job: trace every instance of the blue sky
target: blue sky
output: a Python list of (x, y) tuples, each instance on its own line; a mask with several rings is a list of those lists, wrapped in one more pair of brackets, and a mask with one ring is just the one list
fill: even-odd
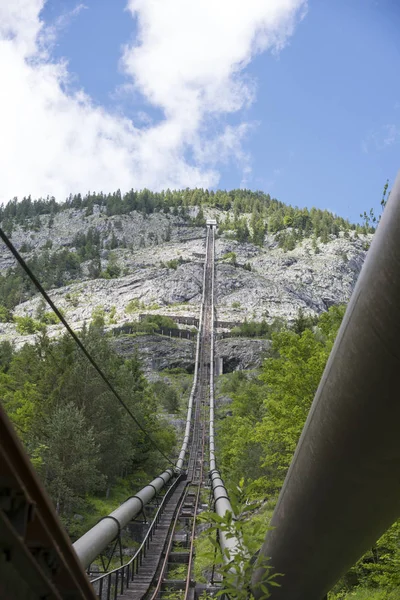
[(54, 195), (61, 200), (68, 192), (135, 187), (191, 187), (196, 185), (228, 189), (241, 186), (264, 190), (282, 201), (301, 206), (326, 208), (357, 221), (362, 210), (378, 207), (384, 183), (393, 182), (400, 165), (400, 5), (393, 0), (268, 0), (277, 10), (268, 12), (262, 0), (250, 0), (244, 4), (220, 0), (221, 11), (209, 0), (112, 0), (88, 0), (83, 4), (70, 0), (32, 0), (33, 9), (27, 16), (23, 0), (17, 0), (14, 15), (0, 2), (0, 15), (9, 20), (9, 31), (0, 31), (9, 45), (16, 68), (9, 71), (0, 69), (19, 99), (3, 109), (0, 91), (0, 113), (11, 135), (5, 160), (6, 182), (0, 185), (0, 199), (5, 200), (14, 195)]
[(311, 3), (307, 15), (294, 34), (289, 45), (276, 59), (267, 55), (259, 56), (249, 68), (259, 80), (259, 91), (253, 114), (260, 124), (251, 141), (254, 160), (254, 186), (272, 190), (278, 198), (305, 206), (312, 204), (332, 210), (356, 220), (360, 212), (379, 203), (383, 186), (388, 177), (392, 183), (400, 166), (400, 64), (400, 4), (397, 9), (394, 2), (374, 2), (367, 0), (317, 0)]

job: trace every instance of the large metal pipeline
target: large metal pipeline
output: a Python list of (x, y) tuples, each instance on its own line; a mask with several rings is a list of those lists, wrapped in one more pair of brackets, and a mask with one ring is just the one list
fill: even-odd
[(134, 497), (130, 498), (109, 515), (104, 518), (73, 544), (74, 549), (80, 561), (84, 568), (88, 568), (91, 563), (118, 535), (121, 530), (136, 516), (141, 513), (143, 508), (162, 488), (174, 475), (173, 469), (168, 469), (137, 493)]
[[(200, 348), (200, 341), (203, 324), (203, 317), (205, 298), (205, 288), (206, 266), (206, 261), (205, 259), (203, 273), (203, 282), (202, 299), (200, 311), (198, 331), (196, 347), (196, 353), (193, 384), (189, 399), (184, 437), (183, 442), (176, 465), (178, 471), (182, 470), (189, 443), (192, 420), (193, 407), (194, 397), (198, 383), (198, 372)], [(207, 254), (209, 241), (209, 233), (207, 230), (206, 245), (206, 258)]]
[[(400, 515), (400, 206), (400, 178), (399, 174), (358, 280), (319, 386), (271, 521), (272, 529), (267, 534), (259, 556), (269, 558), (274, 571), (284, 575), (278, 579), (281, 587), (272, 589), (271, 600), (321, 600), (336, 582)], [(262, 595), (259, 585), (267, 571), (260, 566), (254, 573), (252, 583), (255, 597)]]
[[(175, 469), (168, 469), (157, 477), (134, 496), (125, 502), (109, 515), (103, 518), (72, 545), (83, 567), (88, 568), (93, 561), (118, 535), (121, 530), (133, 519), (140, 514), (143, 509), (165, 485), (178, 473), (182, 471), (189, 444), (192, 420), (194, 396), (198, 382), (198, 371), (200, 347), (200, 339), (202, 330), (205, 295), (205, 284), (206, 264), (205, 260), (203, 275), (203, 288), (196, 348), (194, 375), (193, 384), (189, 398), (185, 430), (183, 441), (176, 464)], [(206, 249), (206, 257), (209, 239), (207, 230)]]
[[(210, 370), (210, 398), (209, 439), (210, 475), (214, 501), (214, 510), (219, 517), (224, 517), (227, 511), (234, 514), (229, 497), (228, 492), (221, 477), (216, 465), (214, 420), (215, 414), (214, 389), (214, 322), (215, 318), (214, 311), (214, 286), (215, 272), (214, 268), (215, 240), (214, 231), (211, 227), (211, 261), (212, 265), (211, 280), (211, 293), (210, 297), (211, 303), (211, 315)], [(235, 553), (238, 543), (237, 538), (220, 531), (219, 538), (223, 558), (226, 561), (232, 558)], [(227, 549), (229, 553), (229, 559), (226, 553)]]

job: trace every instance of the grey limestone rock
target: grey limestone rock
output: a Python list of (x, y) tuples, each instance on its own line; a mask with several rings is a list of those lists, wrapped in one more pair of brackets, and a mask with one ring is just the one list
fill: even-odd
[[(11, 237), (18, 248), (28, 242), (32, 249), (24, 256), (28, 258), (43, 251), (46, 243), (52, 242), (52, 251), (67, 247), (73, 250), (73, 239), (78, 232), (85, 233), (92, 227), (99, 231), (103, 244), (114, 234), (119, 240), (125, 239), (125, 247), (118, 247), (112, 251), (123, 275), (115, 279), (89, 279), (87, 263), (82, 265), (82, 278), (61, 288), (50, 290), (51, 297), (62, 310), (73, 328), (79, 331), (90, 319), (95, 308), (103, 309), (107, 328), (112, 328), (138, 319), (141, 312), (198, 317), (202, 291), (203, 266), (202, 260), (205, 250), (205, 228), (190, 227), (177, 217), (160, 213), (144, 216), (138, 213), (109, 217), (96, 206), (92, 215), (86, 216), (85, 211), (70, 209), (55, 215), (52, 226), (47, 215), (40, 217), (41, 227), (39, 231), (26, 231), (17, 225)], [(286, 252), (279, 248), (274, 235), (267, 234), (263, 248), (247, 243), (240, 243), (223, 235), (216, 237), (216, 304), (217, 318), (222, 321), (266, 320), (270, 322), (278, 317), (293, 321), (300, 308), (306, 313), (319, 314), (333, 304), (348, 302), (372, 238), (372, 234), (355, 236), (353, 231), (346, 238), (343, 233), (324, 244), (318, 242), (317, 252), (310, 239), (305, 239), (294, 250)], [(0, 325), (0, 340), (12, 340), (18, 346), (35, 338), (17, 335), (14, 323)], [(14, 308), (14, 314), (34, 316), (41, 300), (36, 296)], [(4, 272), (15, 263), (4, 246), (0, 246), (0, 273)], [(101, 253), (102, 269), (106, 266), (111, 254), (110, 249), (102, 248)], [(48, 326), (49, 335), (54, 338), (62, 333), (61, 325)], [(139, 307), (131, 313), (126, 309), (133, 299)], [(231, 252), (236, 253), (236, 265), (225, 255)], [(206, 216), (218, 217), (218, 210), (209, 210)], [(178, 261), (175, 268), (168, 267), (169, 261)]]
[(237, 370), (254, 369), (260, 367), (263, 360), (267, 355), (271, 344), (270, 340), (262, 339), (227, 338), (218, 340), (216, 344), (216, 353), (218, 357), (222, 358), (223, 362), (223, 373), (231, 372)]

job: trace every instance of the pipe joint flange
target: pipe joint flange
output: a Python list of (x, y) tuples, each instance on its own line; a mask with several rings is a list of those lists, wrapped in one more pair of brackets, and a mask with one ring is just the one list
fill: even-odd
[(139, 496), (135, 495), (128, 497), (127, 501), (131, 499), (136, 499), (140, 502), (141, 506), (141, 511), (139, 512), (142, 512), (145, 506), (143, 500)]
[(110, 543), (121, 536), (121, 527), (120, 523), (117, 518), (114, 517), (110, 515), (108, 515), (99, 519), (98, 523), (106, 519), (110, 519), (116, 523), (118, 530), (116, 535), (110, 542)]
[(230, 500), (228, 496), (226, 495), (222, 495), (224, 496), (220, 496), (214, 500), (214, 508), (215, 506), (219, 500), (225, 499), (229, 501), (230, 503)]

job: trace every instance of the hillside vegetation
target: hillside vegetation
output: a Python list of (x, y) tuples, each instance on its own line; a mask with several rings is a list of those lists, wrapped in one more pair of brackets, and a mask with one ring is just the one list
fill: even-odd
[[(345, 306), (331, 307), (315, 322), (308, 322), (301, 315), (293, 328), (272, 333), (272, 355), (265, 360), (259, 373), (241, 371), (222, 376), (218, 384), (220, 398), (230, 397), (229, 416), (226, 416), (226, 403), (221, 406), (217, 437), (220, 464), (233, 492), (241, 480), (247, 502), (260, 501), (271, 509), (276, 501), (311, 405), (343, 316)], [(381, 600), (400, 598), (400, 520), (391, 527), (337, 585), (330, 595), (330, 599)], [(254, 519), (260, 519), (257, 510)]]
[[(117, 498), (121, 502), (150, 480), (155, 472), (165, 467), (165, 461), (135, 424), (82, 354), (72, 339), (67, 335), (52, 343), (43, 331), (34, 345), (26, 345), (18, 352), (7, 342), (0, 343), (0, 398), (19, 435), (59, 514), (73, 536), (79, 531), (79, 525), (88, 525), (74, 519), (74, 514), (94, 512), (94, 521), (103, 515), (96, 514), (96, 497), (106, 499), (113, 488), (123, 487), (126, 496)], [(116, 387), (129, 408), (165, 453), (169, 456), (175, 449), (175, 431), (162, 416), (160, 397), (144, 377), (137, 357), (123, 359), (115, 353), (104, 334), (102, 319), (98, 317), (81, 335), (82, 341)], [(164, 397), (164, 402), (174, 403), (174, 398)]]
[[(318, 312), (331, 304), (346, 301), (370, 243), (373, 227), (352, 224), (326, 210), (298, 208), (286, 205), (264, 193), (247, 190), (216, 191), (196, 189), (153, 193), (148, 190), (127, 193), (74, 195), (59, 205), (53, 198), (33, 200), (29, 197), (19, 201), (15, 199), (0, 209), (0, 224), (8, 233), (34, 273), (38, 274), (46, 290), (64, 289), (81, 282), (92, 282), (90, 295), (102, 292), (98, 300), (93, 299), (93, 304), (117, 313), (111, 318), (117, 323), (121, 321), (121, 306), (116, 305), (121, 293), (115, 293), (109, 308), (104, 305), (123, 278), (142, 270), (143, 287), (133, 286), (128, 302), (134, 299), (146, 309), (197, 300), (197, 289), (193, 289), (193, 257), (203, 249), (197, 240), (202, 239), (205, 215), (216, 217), (219, 222), (219, 236), (224, 248), (220, 257), (220, 281), (226, 280), (227, 302), (223, 300), (220, 288), (221, 307), (227, 320), (236, 320), (231, 310), (247, 304), (241, 299), (240, 288), (257, 287), (257, 301), (252, 310), (253, 318), (288, 316), (301, 308)], [(14, 310), (35, 295), (35, 289), (20, 267), (0, 247), (0, 322), (14, 323)], [(82, 289), (77, 285), (72, 289), (66, 289), (62, 305), (68, 314), (78, 305)], [(17, 311), (16, 316), (35, 317), (36, 307), (26, 305), (25, 312)], [(155, 273), (143, 270), (158, 267), (157, 275), (166, 285), (156, 283), (150, 290)], [(285, 260), (282, 256), (295, 250), (291, 259)], [(93, 286), (93, 282), (104, 283), (103, 287)], [(124, 281), (124, 294), (129, 289)], [(275, 299), (281, 300), (281, 310)], [(242, 320), (251, 316), (243, 313)]]
[[(70, 209), (85, 209), (86, 216), (93, 214), (95, 206), (101, 207), (107, 216), (125, 215), (135, 211), (147, 215), (160, 211), (190, 220), (190, 207), (201, 207), (200, 211), (192, 221), (194, 225), (202, 226), (205, 222), (202, 207), (212, 207), (228, 213), (232, 211), (234, 219), (226, 218), (223, 224), (223, 229), (233, 231), (238, 241), (250, 241), (262, 246), (265, 233), (290, 232), (290, 240), (295, 243), (298, 239), (314, 235), (324, 240), (330, 234), (336, 235), (341, 231), (352, 229), (367, 233), (374, 231), (374, 223), (366, 218), (363, 226), (352, 224), (347, 220), (337, 216), (326, 210), (301, 208), (287, 205), (262, 192), (243, 189), (210, 191), (198, 188), (194, 189), (154, 192), (146, 189), (139, 191), (132, 190), (123, 195), (119, 190), (111, 194), (94, 193), (71, 195), (64, 203), (57, 203), (54, 198), (32, 200), (30, 196), (19, 201), (16, 198), (0, 208), (0, 221), (4, 229), (11, 234), (15, 223), (26, 227), (41, 228), (41, 215), (49, 215), (51, 219), (55, 214)], [(96, 246), (100, 240), (93, 239), (87, 240), (81, 239), (80, 244), (85, 245)], [(251, 214), (250, 229), (246, 220), (241, 216), (245, 213)], [(281, 240), (282, 245), (291, 243), (286, 240), (287, 236), (282, 233)]]
[[(230, 333), (244, 338), (268, 339), (268, 354), (259, 371), (236, 371), (218, 379), (220, 403), (217, 440), (220, 466), (232, 491), (241, 481), (245, 531), (258, 533), (252, 543), (260, 544), (344, 313), (343, 301), (347, 303), (375, 230), (372, 221), (364, 218), (364, 225), (355, 225), (327, 211), (287, 206), (267, 194), (245, 190), (219, 191), (187, 190), (76, 195), (59, 204), (53, 198), (13, 200), (0, 209), (0, 223), (64, 313), (136, 415), (168, 456), (176, 449), (176, 429), (165, 420), (167, 412), (179, 421), (190, 385), (188, 373), (177, 368), (146, 380), (138, 354), (118, 356), (104, 330), (129, 323), (134, 337), (177, 324), (170, 318), (181, 313), (197, 316), (201, 293), (205, 218), (211, 216), (218, 219), (217, 268), (218, 319), (240, 322)], [(0, 247), (0, 397), (72, 538), (76, 536), (144, 484), (165, 464), (102, 383), (40, 299), (26, 276)], [(400, 600), (400, 526), (397, 522), (351, 570), (330, 595), (331, 600)], [(200, 578), (210, 565), (207, 556), (207, 541), (199, 541), (196, 571)], [(252, 514), (251, 505), (262, 505)], [(139, 322), (141, 311), (149, 314)]]

